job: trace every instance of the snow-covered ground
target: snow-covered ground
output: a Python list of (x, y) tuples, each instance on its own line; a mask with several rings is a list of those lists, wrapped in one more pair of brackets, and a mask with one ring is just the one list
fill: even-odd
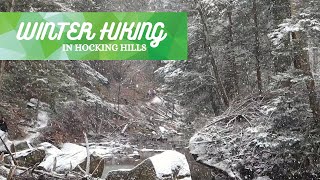
[(28, 106), (32, 108), (37, 108), (35, 107), (39, 106), (39, 108), (37, 116), (36, 121), (33, 126), (28, 127), (24, 130), (27, 132), (28, 132), (28, 136), (25, 138), (21, 140), (15, 140), (14, 143), (16, 145), (25, 142), (31, 147), (31, 145), (30, 145), (33, 140), (40, 136), (40, 130), (46, 127), (47, 127), (48, 123), (50, 119), (49, 117), (49, 113), (46, 111), (45, 110), (49, 105), (45, 103), (41, 102), (38, 102), (38, 100), (34, 98), (32, 98), (27, 104)]
[(41, 129), (45, 127), (47, 127), (49, 119), (48, 113), (45, 111), (39, 110), (37, 117), (37, 129)]

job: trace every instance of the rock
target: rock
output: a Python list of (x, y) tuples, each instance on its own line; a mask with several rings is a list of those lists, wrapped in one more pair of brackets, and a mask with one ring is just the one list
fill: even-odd
[(19, 165), (21, 166), (28, 167), (32, 167), (37, 164), (41, 162), (45, 157), (46, 155), (44, 151), (42, 150), (38, 150), (31, 152), (31, 153), (24, 157), (20, 157), (16, 159)]
[(34, 104), (38, 104), (39, 100), (35, 98), (31, 98), (30, 101), (30, 103)]
[(48, 171), (50, 171), (55, 170), (56, 172), (63, 173), (67, 172), (67, 171), (75, 169), (78, 165), (85, 161), (87, 155), (86, 150), (86, 148), (82, 146), (70, 143), (66, 143), (62, 145), (61, 149), (59, 149), (49, 143), (42, 143), (42, 148), (46, 151), (47, 155), (45, 159), (38, 165)]
[(27, 104), (28, 107), (35, 108), (37, 105), (39, 101), (38, 99), (32, 98), (31, 98), (29, 102)]
[(145, 160), (131, 170), (121, 170), (113, 171), (109, 172), (106, 179), (109, 180), (123, 180), (121, 179), (130, 180), (170, 180), (174, 179), (181, 180), (191, 180), (190, 170), (185, 156), (178, 152), (169, 150), (171, 151), (165, 151), (162, 153), (151, 157)]
[(172, 179), (170, 178), (187, 180), (189, 179), (191, 180), (191, 177), (189, 165), (185, 156), (182, 154), (176, 151), (169, 150), (162, 153), (149, 158), (152, 162), (153, 165), (156, 172), (157, 177), (160, 179)]
[(122, 170), (112, 171), (108, 173), (106, 180), (136, 180), (140, 179), (147, 180), (156, 180), (157, 178), (156, 172), (150, 159), (146, 159), (141, 163), (131, 170)]
[(190, 169), (192, 180), (209, 180), (214, 179), (216, 180), (216, 175), (217, 173), (211, 168), (195, 161), (192, 155), (188, 152), (190, 150), (188, 150), (185, 152), (184, 153), (187, 159)]
[(130, 172), (130, 170), (118, 170), (116, 171), (110, 171), (107, 176), (106, 180), (127, 180), (128, 178), (128, 176)]
[[(90, 175), (91, 173), (93, 177), (101, 177), (104, 169), (105, 161), (102, 157), (95, 156), (91, 155), (90, 158)], [(80, 167), (84, 170), (86, 169), (86, 160), (80, 164)]]
[(28, 142), (26, 141), (22, 141), (24, 142), (21, 142), (15, 145), (15, 150), (17, 151), (21, 151), (27, 149), (29, 149), (30, 148)]
[[(18, 152), (14, 155), (16, 161), (19, 166), (28, 167), (33, 167), (41, 162), (42, 162), (46, 155), (45, 151), (43, 150), (36, 149), (32, 149), (30, 150), (26, 150)], [(12, 162), (10, 161), (11, 157), (10, 156), (6, 156), (5, 160), (3, 160), (7, 163), (8, 163)]]

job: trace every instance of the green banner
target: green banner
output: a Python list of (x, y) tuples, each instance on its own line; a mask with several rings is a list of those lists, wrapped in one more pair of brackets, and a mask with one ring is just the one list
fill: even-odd
[(12, 13), (4, 12), (0, 12), (0, 60), (187, 60), (188, 51), (187, 34), (187, 13), (163, 12), (101, 12), (67, 13), (62, 12), (46, 13), (28, 13), (16, 12)]

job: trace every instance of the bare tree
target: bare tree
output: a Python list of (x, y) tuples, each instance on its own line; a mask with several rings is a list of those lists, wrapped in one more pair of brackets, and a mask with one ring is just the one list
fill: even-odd
[(211, 64), (212, 68), (213, 74), (217, 82), (219, 91), (221, 95), (225, 106), (229, 107), (229, 100), (228, 96), (226, 92), (220, 76), (219, 73), (215, 58), (214, 58), (211, 45), (210, 43), (209, 32), (206, 20), (206, 18), (202, 10), (203, 9), (200, 3), (196, 0), (194, 0), (194, 3), (200, 16), (202, 25), (203, 27), (203, 31), (205, 38), (204, 42), (205, 44), (205, 50), (207, 54)]

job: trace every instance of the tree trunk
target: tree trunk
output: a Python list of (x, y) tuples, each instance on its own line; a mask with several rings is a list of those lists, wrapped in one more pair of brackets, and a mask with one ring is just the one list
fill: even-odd
[[(237, 69), (236, 61), (234, 51), (234, 44), (233, 33), (234, 35), (233, 29), (232, 10), (231, 4), (230, 7), (228, 7), (227, 15), (229, 24), (228, 29), (228, 37), (227, 58), (230, 64), (231, 68), (231, 74), (230, 74), (232, 78), (233, 87), (232, 87), (234, 92), (229, 92), (229, 96), (233, 95), (233, 93), (236, 94), (240, 93), (239, 82), (238, 74)], [(230, 4), (232, 3), (231, 1)]]
[[(214, 95), (215, 94), (220, 95), (219, 92), (217, 92), (214, 87), (209, 87), (210, 89), (210, 96), (211, 106), (213, 110), (215, 115), (218, 116), (219, 114), (219, 107), (216, 101), (216, 99)], [(214, 92), (216, 91), (216, 93)]]
[[(290, 10), (290, 5), (289, 0), (272, 0), (272, 11), (274, 28), (277, 28), (278, 25), (283, 22), (284, 19), (289, 18), (291, 13)], [(287, 55), (283, 54), (279, 54), (275, 56), (274, 57), (273, 62), (274, 68), (276, 73), (280, 72), (284, 72), (290, 67), (292, 63), (291, 61), (291, 57)], [(289, 38), (290, 40), (289, 34), (287, 38), (287, 39), (284, 40), (284, 46), (283, 50), (289, 50), (290, 48), (290, 43)]]
[[(308, 92), (309, 102), (313, 115), (316, 124), (319, 124), (320, 118), (320, 114), (319, 103), (317, 99), (317, 95), (315, 86), (315, 82), (311, 69), (308, 55), (308, 51), (303, 48), (307, 47), (306, 37), (303, 31), (292, 32), (292, 38), (294, 50), (294, 62), (295, 68), (300, 69), (303, 73), (306, 78), (305, 83), (306, 81), (306, 85)], [(299, 6), (303, 6), (302, 5), (300, 0), (290, 0), (291, 14), (292, 17), (296, 17), (298, 14), (298, 10)]]
[(262, 83), (261, 69), (260, 62), (260, 50), (259, 33), (259, 26), (258, 19), (257, 8), (257, 4), (256, 0), (253, 0), (253, 16), (255, 28), (254, 30), (255, 40), (255, 44), (254, 51), (256, 62), (256, 70), (257, 82), (259, 93), (260, 95), (262, 92), (262, 88), (263, 90)]
[[(5, 70), (6, 62), (5, 60), (1, 60), (0, 65), (0, 88), (2, 88), (3, 77), (5, 72), (4, 72)], [(9, 0), (7, 1), (6, 1), (8, 5), (7, 6), (7, 10), (8, 12), (12, 12), (14, 11), (15, 1), (16, 0), (11, 0), (11, 3), (10, 0)]]
[(3, 78), (5, 72), (3, 71), (5, 71), (6, 61), (4, 60), (3, 59), (0, 63), (0, 88), (2, 88)]
[(203, 25), (203, 29), (205, 37), (205, 42), (204, 40), (205, 45), (205, 49), (207, 54), (209, 57), (212, 68), (213, 74), (217, 82), (218, 88), (225, 106), (228, 107), (229, 105), (229, 99), (227, 95), (224, 87), (220, 76), (219, 73), (217, 65), (212, 52), (212, 48), (210, 43), (209, 34), (207, 26), (205, 17), (202, 11), (201, 5), (196, 1), (198, 0), (194, 0), (194, 2), (197, 8), (197, 10), (200, 16), (202, 25)]

